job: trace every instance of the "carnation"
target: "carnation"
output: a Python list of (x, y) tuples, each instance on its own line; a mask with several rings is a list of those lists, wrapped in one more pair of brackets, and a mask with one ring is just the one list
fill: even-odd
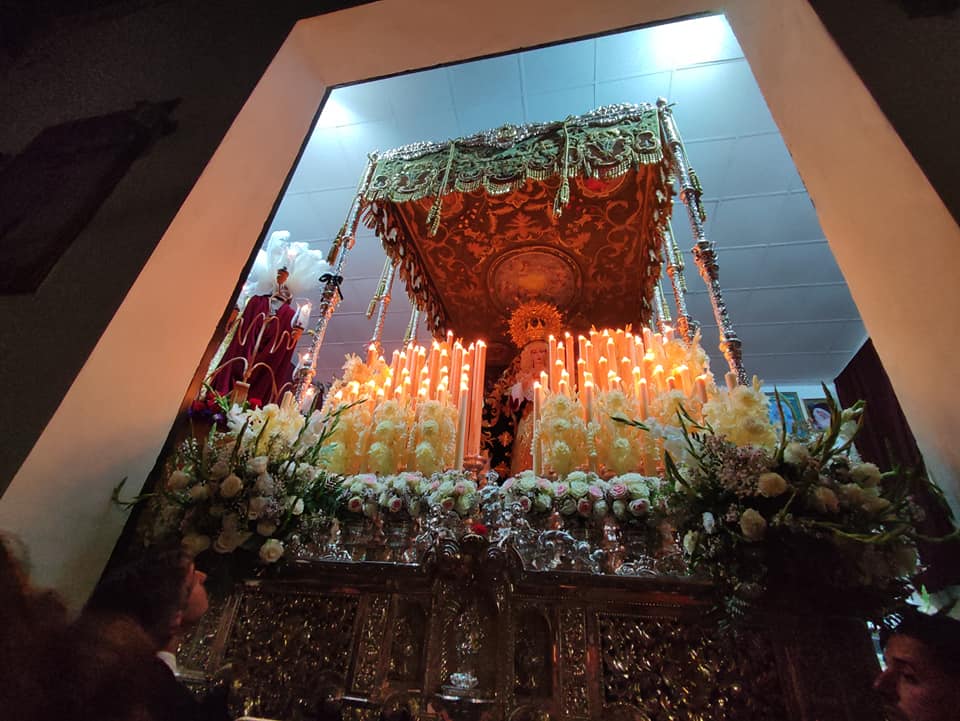
[(810, 458), (808, 447), (802, 443), (796, 442), (792, 442), (787, 444), (784, 450), (784, 462), (794, 465), (800, 465)]
[(752, 508), (748, 508), (741, 514), (740, 521), (740, 527), (744, 536), (748, 541), (755, 542), (760, 540), (764, 537), (767, 526), (767, 521), (759, 512)]
[(872, 463), (861, 463), (854, 465), (851, 469), (851, 476), (855, 482), (866, 487), (873, 487), (878, 485), (882, 479), (882, 475), (878, 467)]
[(760, 475), (758, 479), (758, 488), (761, 495), (768, 498), (772, 498), (780, 495), (786, 491), (787, 487), (787, 482), (780, 474), (773, 472), (767, 472)]
[(815, 508), (821, 512), (837, 512), (839, 509), (839, 501), (835, 493), (830, 489), (823, 486), (815, 488), (813, 501)]
[(220, 485), (219, 491), (221, 496), (227, 499), (232, 498), (239, 494), (243, 487), (243, 482), (236, 474), (229, 474)]
[(275, 491), (275, 485), (273, 479), (270, 474), (264, 472), (259, 475), (254, 486), (255, 490), (262, 495), (272, 495)]
[(267, 456), (258, 456), (253, 458), (248, 462), (247, 467), (249, 472), (254, 475), (258, 475), (265, 473), (267, 470), (269, 460)]
[(214, 480), (219, 480), (227, 476), (230, 472), (229, 464), (223, 460), (217, 460), (212, 466), (210, 470), (210, 477)]
[(171, 473), (168, 479), (167, 486), (170, 490), (181, 490), (187, 487), (191, 480), (189, 475), (182, 470), (178, 469)]

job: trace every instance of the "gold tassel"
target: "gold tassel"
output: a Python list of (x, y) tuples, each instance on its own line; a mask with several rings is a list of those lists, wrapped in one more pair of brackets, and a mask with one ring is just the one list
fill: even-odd
[(433, 205), (427, 217), (428, 234), (431, 238), (436, 235), (439, 229), (442, 207), (442, 199), (447, 187), (452, 166), (456, 151), (456, 145), (454, 141), (451, 141), (445, 171)]

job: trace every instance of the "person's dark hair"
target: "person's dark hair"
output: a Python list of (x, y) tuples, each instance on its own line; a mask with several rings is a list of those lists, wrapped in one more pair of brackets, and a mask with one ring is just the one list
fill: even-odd
[(181, 548), (159, 548), (149, 550), (143, 555), (110, 571), (103, 577), (87, 603), (84, 612), (94, 614), (108, 614), (129, 616), (145, 630), (160, 648), (170, 640), (175, 617), (182, 609), (186, 600), (185, 581), (191, 559)]
[(891, 635), (900, 635), (910, 637), (924, 644), (929, 650), (936, 663), (948, 673), (960, 675), (960, 621), (943, 615), (926, 615), (912, 608), (908, 608), (899, 612), (900, 621), (891, 627), (885, 627), (880, 634), (881, 644), (884, 648)]

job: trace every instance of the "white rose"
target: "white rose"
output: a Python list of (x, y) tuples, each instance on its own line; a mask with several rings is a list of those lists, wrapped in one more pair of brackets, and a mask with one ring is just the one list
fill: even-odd
[(201, 501), (207, 499), (209, 496), (209, 488), (205, 485), (199, 484), (192, 487), (189, 491), (189, 496), (192, 501)]
[(220, 486), (220, 495), (224, 498), (232, 498), (239, 494), (243, 487), (243, 482), (236, 474), (229, 474), (223, 481)]
[(297, 516), (301, 515), (304, 511), (304, 500), (301, 498), (297, 498), (293, 504), (291, 508), (291, 515)]
[(809, 450), (805, 444), (797, 442), (792, 442), (787, 444), (784, 450), (784, 462), (794, 465), (801, 465), (809, 459)]
[(606, 501), (602, 500), (599, 500), (594, 503), (593, 512), (594, 516), (601, 519), (605, 517), (608, 511), (608, 505)]
[(548, 495), (544, 493), (538, 493), (535, 498), (533, 505), (535, 510), (539, 512), (549, 512), (552, 506), (552, 498)]
[(262, 536), (267, 537), (271, 536), (277, 529), (277, 524), (270, 521), (263, 520), (258, 523), (256, 527), (257, 533)]
[(785, 492), (787, 488), (787, 482), (781, 475), (773, 472), (768, 472), (760, 475), (758, 479), (758, 488), (761, 495), (765, 497), (770, 498), (778, 496)]
[(195, 556), (211, 547), (211, 539), (205, 535), (193, 533), (189, 533), (184, 535), (181, 541), (181, 545), (186, 552), (191, 556)]
[(562, 502), (559, 509), (560, 513), (567, 516), (574, 515), (577, 511), (577, 502), (571, 498), (565, 498)]
[(260, 559), (266, 563), (274, 563), (280, 559), (284, 553), (284, 547), (281, 541), (274, 539), (268, 539), (260, 548), (259, 553)]
[(586, 495), (589, 489), (589, 486), (586, 482), (577, 480), (569, 483), (569, 491), (572, 497), (578, 499)]
[(168, 489), (173, 490), (183, 490), (190, 482), (190, 476), (183, 471), (179, 469), (173, 472), (172, 472), (168, 479), (167, 484)]
[(258, 475), (265, 473), (267, 471), (268, 461), (269, 460), (267, 456), (260, 456), (250, 459), (247, 465), (248, 470), (251, 474)]
[(715, 531), (715, 519), (714, 515), (710, 512), (703, 512), (702, 517), (702, 523), (704, 530), (707, 534), (713, 534)]
[(214, 463), (210, 470), (210, 477), (214, 480), (219, 480), (227, 476), (230, 472), (229, 464), (223, 460), (219, 460)]
[(621, 500), (615, 500), (612, 504), (612, 511), (615, 517), (619, 519), (625, 518), (627, 506), (625, 502)]
[(765, 534), (767, 526), (767, 521), (761, 514), (754, 509), (751, 508), (744, 511), (740, 518), (740, 527), (743, 534), (746, 539), (753, 542), (761, 540)]
[(854, 481), (863, 486), (868, 487), (873, 487), (878, 485), (881, 481), (882, 475), (878, 467), (872, 463), (861, 463), (851, 467), (851, 475)]
[(218, 536), (213, 545), (213, 550), (222, 554), (231, 553), (249, 539), (253, 535), (248, 532), (231, 531), (224, 529)]

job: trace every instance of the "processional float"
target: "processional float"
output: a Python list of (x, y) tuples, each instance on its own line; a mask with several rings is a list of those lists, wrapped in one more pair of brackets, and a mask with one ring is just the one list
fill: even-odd
[[(628, 538), (606, 520), (591, 527), (535, 527), (501, 503), (495, 521), (508, 530), (494, 534), (478, 511), (464, 528), (425, 523), (414, 537), (393, 546), (383, 527), (368, 524), (365, 539), (352, 538), (348, 522), (340, 530), (342, 544), (305, 542), (287, 552), (296, 559), (269, 577), (249, 581), (220, 604), (184, 651), (207, 673), (229, 660), (236, 671), (233, 689), (236, 712), (271, 718), (317, 718), (335, 702), (344, 718), (370, 720), (395, 711), (417, 718), (512, 719), (873, 719), (869, 690), (871, 652), (861, 626), (846, 620), (809, 622), (760, 615), (733, 637), (720, 634), (708, 613), (712, 603), (710, 583), (681, 575), (667, 537), (664, 552), (640, 562), (623, 558)], [(693, 231), (693, 260), (707, 288), (727, 365), (726, 386), (746, 385), (740, 345), (724, 305), (714, 244), (706, 237), (702, 192), (666, 100), (655, 105), (616, 105), (554, 123), (504, 127), (444, 143), (419, 143), (371, 156), (346, 219), (330, 251), (310, 354), (293, 381), (298, 402), (310, 388), (327, 326), (339, 302), (344, 266), (361, 221), (370, 224), (382, 241), (388, 258), (367, 316), (377, 315), (359, 379), (334, 385), (331, 403), (374, 399), (373, 407), (449, 407), (457, 423), (457, 454), (431, 459), (441, 468), (481, 473), (479, 453), (462, 449), (480, 434), (474, 409), (484, 396), (483, 370), (509, 367), (507, 319), (518, 305), (543, 300), (563, 311), (568, 334), (550, 338), (543, 404), (562, 397), (585, 427), (602, 427), (602, 412), (585, 401), (589, 389), (630, 398), (635, 410), (673, 393), (703, 404), (718, 393), (704, 355), (670, 356), (699, 346), (699, 330), (686, 305), (685, 265), (671, 226), (672, 197), (678, 192)], [(411, 342), (387, 359), (381, 344), (385, 314), (398, 275), (415, 306), (406, 341), (422, 317), (436, 341), (421, 351)], [(375, 436), (352, 461), (344, 455), (337, 473), (356, 473), (358, 519), (365, 507), (364, 490), (389, 456), (393, 484), (412, 468), (398, 455), (375, 455)], [(593, 454), (587, 463), (594, 474), (614, 471), (615, 461)], [(675, 305), (670, 309), (661, 279), (664, 266)], [(449, 512), (464, 498), (451, 481)], [(453, 328), (464, 338), (485, 338), (471, 347), (453, 338)], [(370, 410), (365, 427), (388, 426)]]

